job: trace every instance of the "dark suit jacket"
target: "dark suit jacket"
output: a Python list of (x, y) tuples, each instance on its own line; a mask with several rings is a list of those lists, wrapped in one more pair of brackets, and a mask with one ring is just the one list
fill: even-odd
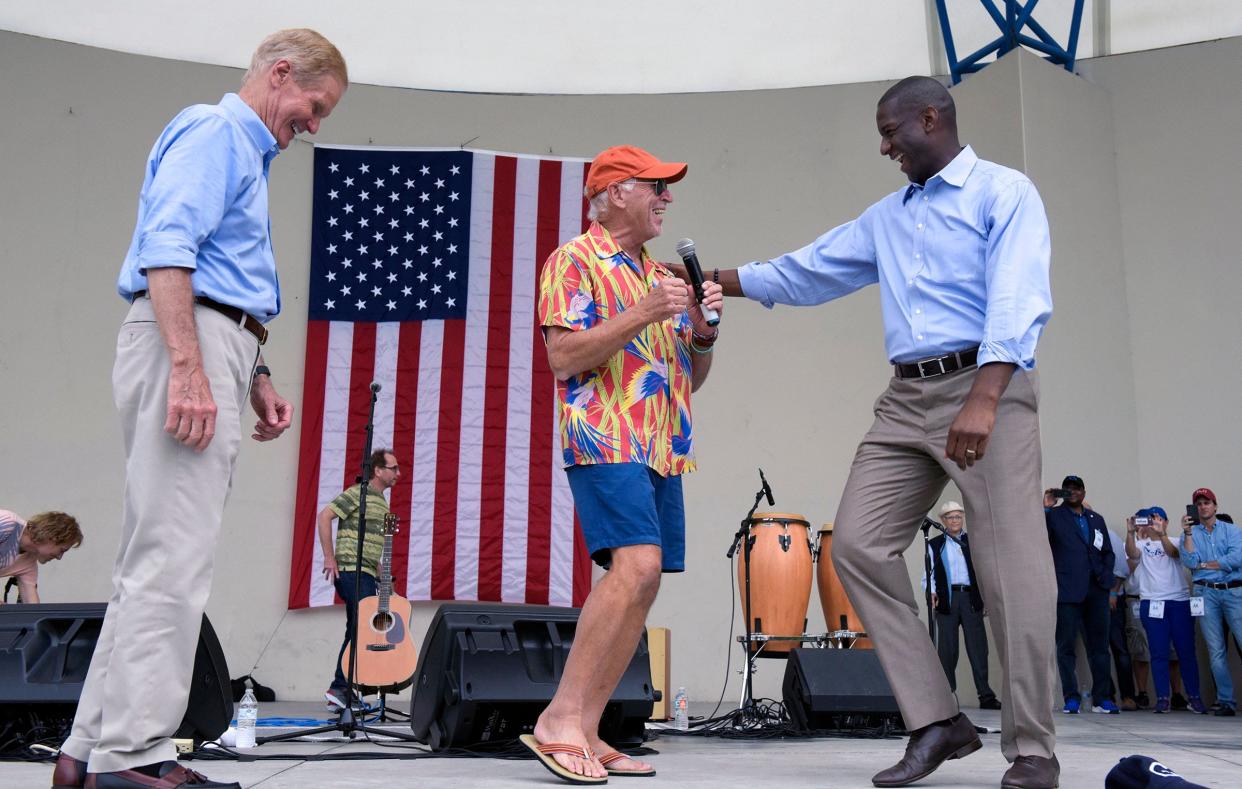
[(1114, 555), (1104, 519), (1093, 510), (1083, 509), (1089, 526), (1088, 539), (1084, 539), (1074, 512), (1068, 506), (1062, 505), (1046, 510), (1046, 525), (1057, 577), (1059, 603), (1082, 603), (1091, 589), (1109, 590), (1114, 584)]
[[(939, 613), (946, 614), (950, 613), (952, 591), (948, 589), (948, 579), (942, 556), (948, 538), (943, 534), (929, 541), (932, 555), (932, 570), (936, 589), (946, 590), (939, 594), (936, 609)], [(980, 587), (970, 552), (968, 534), (963, 531), (959, 537), (964, 560), (972, 583), (969, 593), (972, 611), (979, 612), (984, 609)]]

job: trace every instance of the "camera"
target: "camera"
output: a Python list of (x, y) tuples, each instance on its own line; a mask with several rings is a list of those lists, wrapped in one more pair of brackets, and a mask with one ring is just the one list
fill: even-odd
[(1146, 526), (1150, 525), (1150, 518), (1145, 516), (1138, 516), (1134, 518), (1134, 524), (1137, 526)]
[(1049, 491), (1053, 497), (1060, 499), (1067, 499), (1070, 495), (1070, 491), (1062, 488), (1054, 488)]

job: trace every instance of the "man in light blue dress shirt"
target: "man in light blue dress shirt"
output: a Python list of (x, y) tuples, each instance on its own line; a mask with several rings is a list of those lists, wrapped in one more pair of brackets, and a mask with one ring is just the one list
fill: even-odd
[(216, 783), (178, 764), (172, 738), (185, 713), (200, 626), (211, 583), (216, 542), (241, 441), (241, 420), (247, 399), (258, 417), (252, 437), (263, 442), (279, 437), (291, 422), (292, 406), (276, 393), (260, 354), (268, 322), (281, 310), (268, 212), (268, 168), (273, 158), (301, 132), (315, 133), (349, 85), (345, 63), (336, 47), (313, 30), (300, 29), (275, 32), (258, 46), (239, 91), (215, 105), (195, 105), (180, 112), (163, 131), (148, 157), (134, 234), (118, 280), (118, 292), (131, 304), (118, 338), (112, 386), (122, 425), (126, 459), (124, 526), (113, 574), (114, 587), (69, 737), (63, 745), (52, 779), (53, 787), (239, 787), (236, 783)]
[(1193, 595), (1202, 600), (1203, 611), (1198, 623), (1208, 650), (1211, 669), (1216, 683), (1216, 707), (1214, 714), (1218, 716), (1236, 716), (1236, 705), (1228, 659), (1228, 646), (1225, 630), (1226, 623), (1237, 645), (1242, 648), (1242, 527), (1218, 519), (1216, 494), (1209, 488), (1199, 488), (1193, 494), (1192, 501), (1197, 510), (1197, 520), (1183, 515), (1182, 526), (1184, 535), (1181, 551), (1181, 561), (1192, 573)]
[(970, 722), (961, 714), (930, 641), (924, 637), (903, 557), (921, 521), (951, 479), (961, 491), (972, 528), (973, 559), (1003, 665), (1002, 753), (1012, 764), (1001, 781), (1004, 787), (1056, 787), (1060, 768), (1055, 758), (1053, 641), (1056, 585), (1051, 556), (1042, 534), (1036, 343), (1051, 313), (1049, 228), (1040, 195), (1025, 174), (981, 159), (958, 141), (955, 105), (946, 88), (929, 77), (910, 77), (894, 85), (879, 101), (876, 118), (881, 154), (897, 162), (910, 183), (869, 207), (859, 218), (828, 231), (803, 249), (716, 275), (727, 295), (743, 295), (767, 305), (818, 305), (879, 283), (887, 354), (896, 374), (875, 405), (876, 420), (858, 448), (836, 520), (833, 562), (877, 651), (912, 736), (902, 761), (872, 777), (876, 786), (905, 786), (982, 746)]

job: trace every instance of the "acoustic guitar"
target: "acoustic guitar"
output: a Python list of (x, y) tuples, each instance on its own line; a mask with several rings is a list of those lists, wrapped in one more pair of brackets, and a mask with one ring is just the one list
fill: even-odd
[(347, 646), (342, 658), (342, 671), (347, 675), (353, 646), (359, 647), (354, 685), (387, 690), (399, 690), (409, 684), (416, 669), (418, 653), (409, 628), (412, 607), (409, 601), (392, 593), (391, 561), (393, 536), (397, 531), (397, 516), (390, 513), (385, 515), (383, 523), (384, 545), (380, 563), (376, 595), (359, 600), (357, 627), (353, 644)]

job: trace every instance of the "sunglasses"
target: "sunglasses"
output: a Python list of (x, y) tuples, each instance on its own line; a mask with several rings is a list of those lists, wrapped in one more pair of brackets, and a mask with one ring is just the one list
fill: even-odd
[(665, 179), (645, 180), (635, 179), (635, 183), (640, 184), (652, 185), (656, 197), (662, 196), (668, 190), (668, 185)]

